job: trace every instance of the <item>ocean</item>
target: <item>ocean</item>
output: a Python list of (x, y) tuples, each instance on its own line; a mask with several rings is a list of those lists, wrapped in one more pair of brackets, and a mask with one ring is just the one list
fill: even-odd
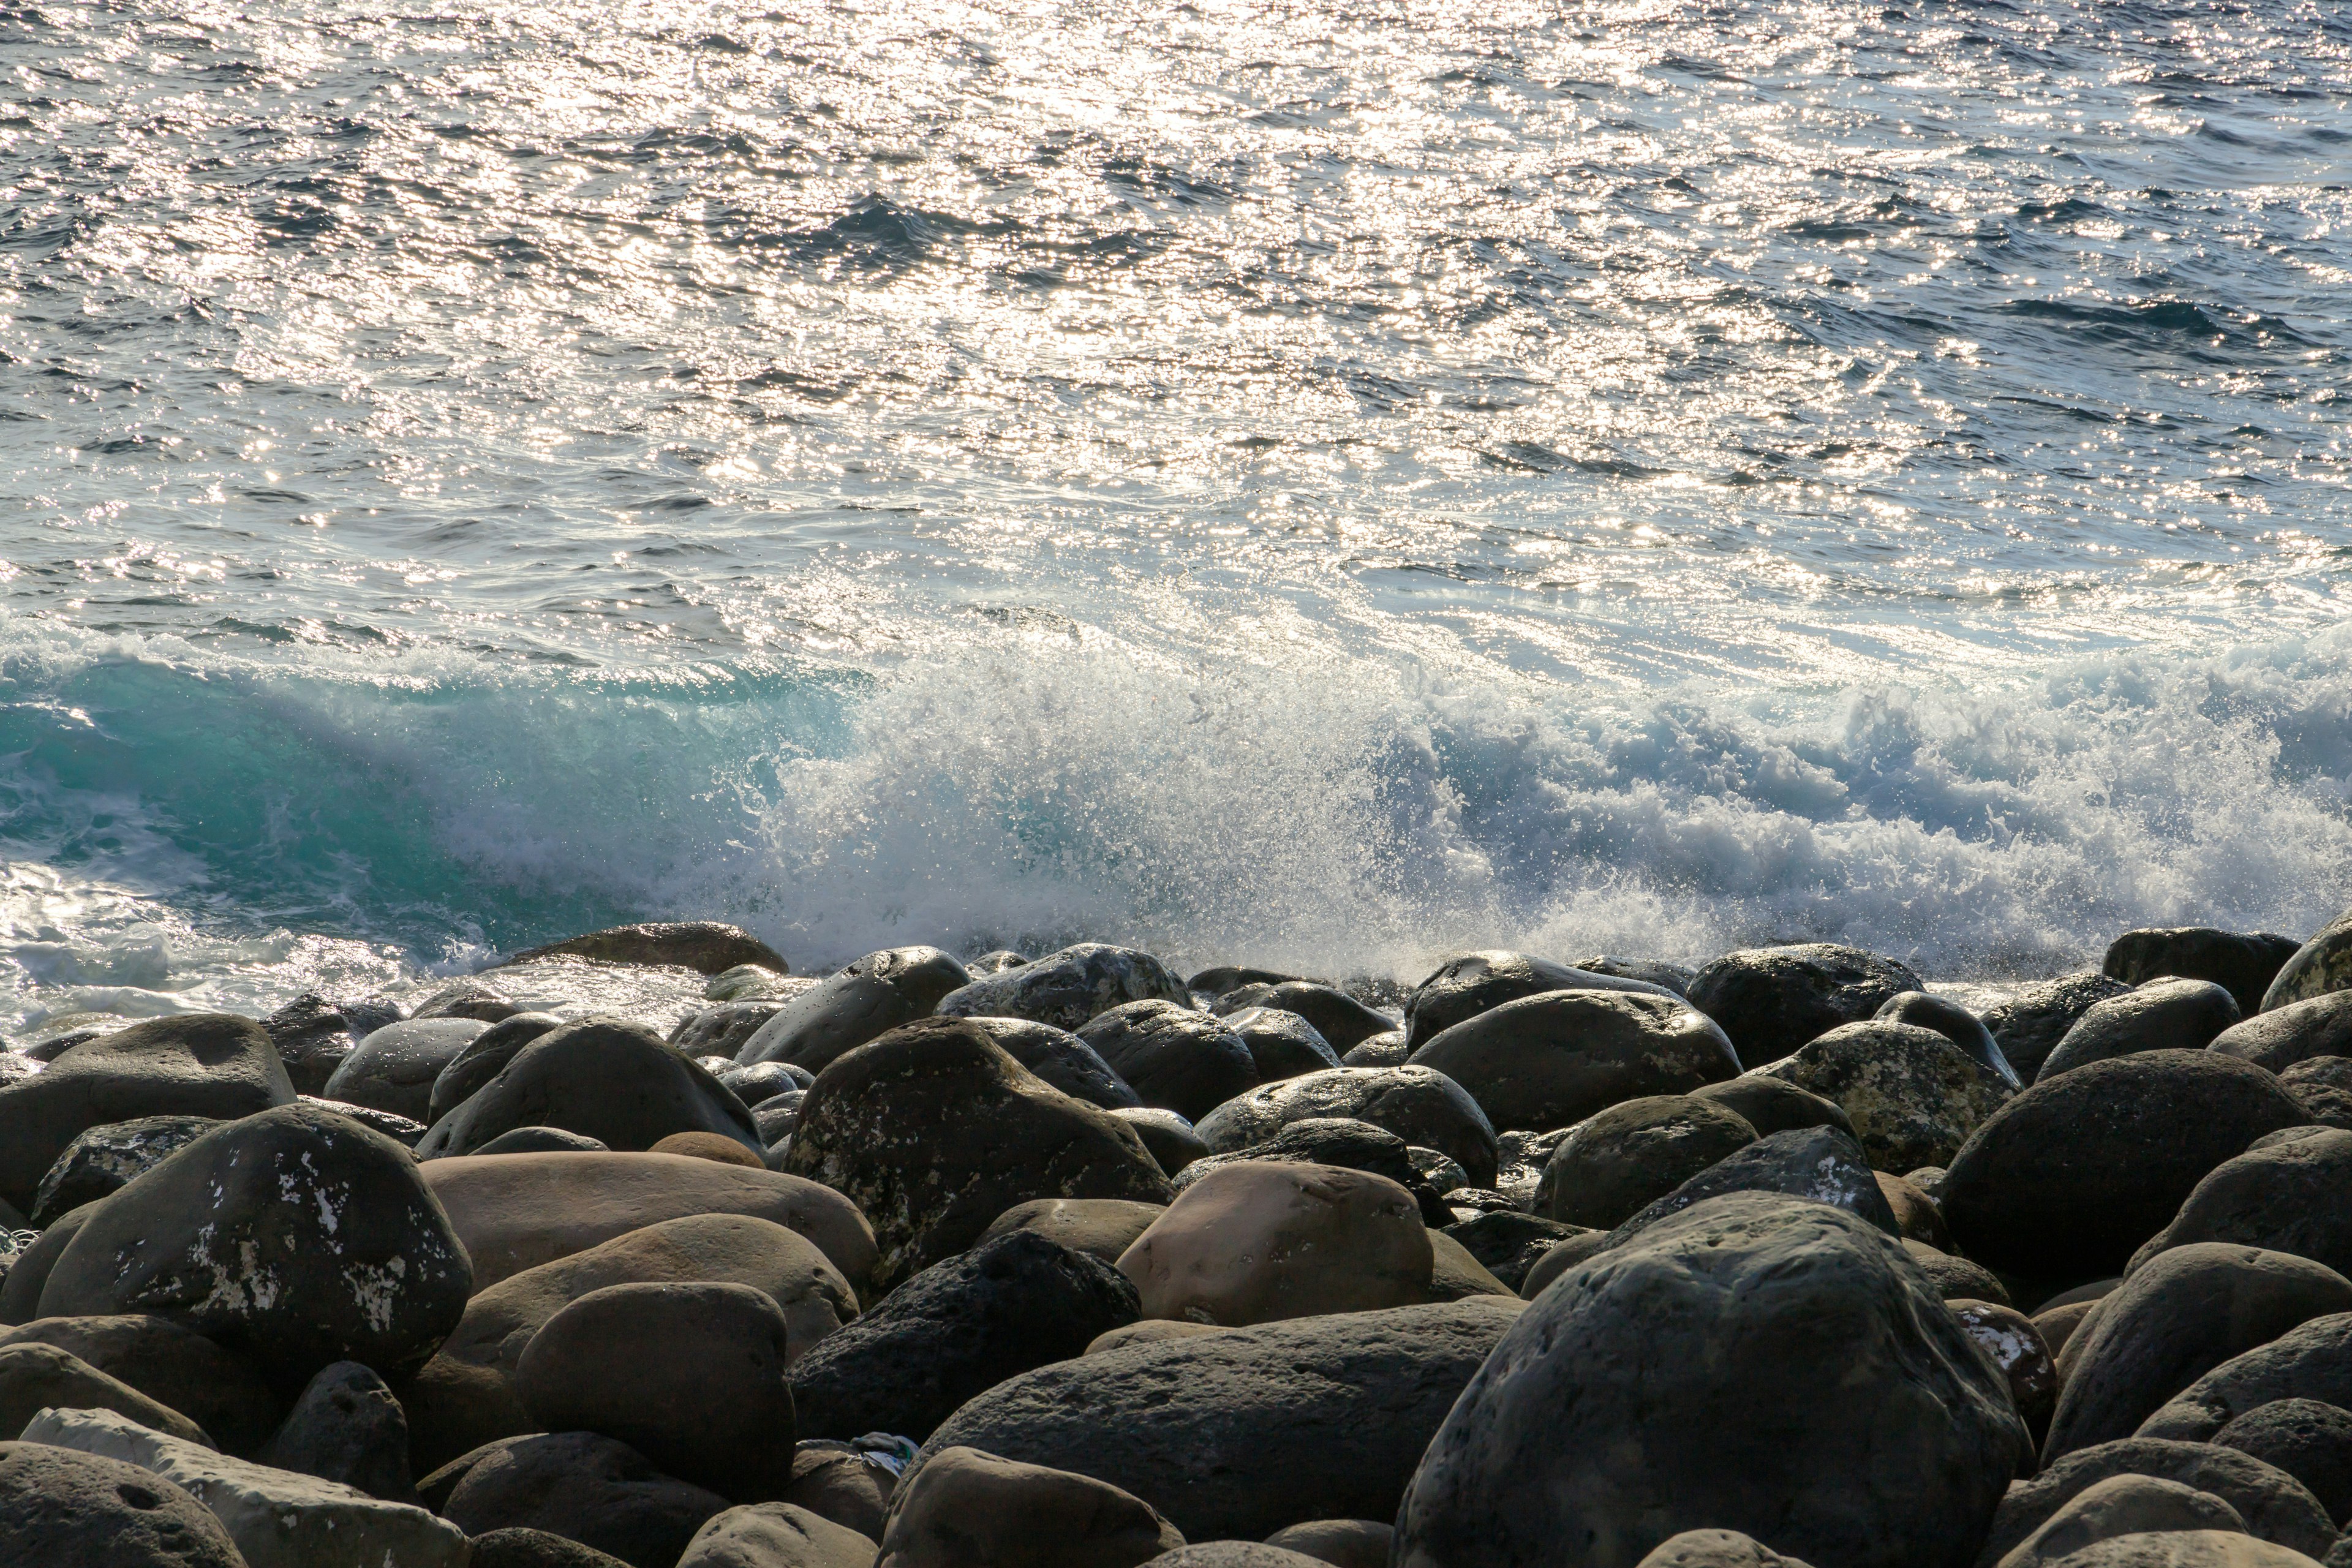
[(35, 2), (0, 11), (0, 1026), (81, 1011), (266, 1010), (301, 990), (401, 993), (534, 942), (628, 919), (736, 920), (813, 971), (885, 945), (1140, 944), (1182, 967), (1225, 962), (1409, 980), (1465, 946), (1695, 960), (1753, 942), (1836, 939), (1900, 956), (1944, 984), (1994, 987), (2086, 964), (2129, 926), (2189, 922), (2305, 935), (2352, 900), (2352, 10), (2328, 0), (1228, 3), (443, 4)]

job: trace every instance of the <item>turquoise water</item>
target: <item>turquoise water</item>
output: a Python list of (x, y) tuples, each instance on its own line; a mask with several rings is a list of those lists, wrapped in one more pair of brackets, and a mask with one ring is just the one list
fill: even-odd
[(735, 918), (812, 966), (885, 944), (1129, 940), (1174, 958), (1404, 974), (1462, 943), (1696, 958), (1754, 939), (1861, 941), (1958, 982), (2053, 973), (2150, 921), (2308, 931), (2351, 901), (2352, 25), (2333, 4), (852, 5), (379, 7), (268, 0), (231, 10), (132, 0), (0, 14), (0, 907), (15, 1016), (268, 1005), (303, 986), (393, 987), (612, 919)]

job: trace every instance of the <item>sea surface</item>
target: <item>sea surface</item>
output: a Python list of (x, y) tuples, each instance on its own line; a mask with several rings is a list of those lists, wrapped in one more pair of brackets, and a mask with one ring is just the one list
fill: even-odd
[(1759, 940), (1842, 939), (1898, 954), (1944, 983), (2000, 984), (2094, 963), (2113, 934), (2151, 921), (2308, 933), (2352, 896), (2352, 9), (2335, 0), (1570, 0), (627, 3), (33, 1), (0, 16), (0, 1026), (92, 1007), (135, 1016), (414, 986), (532, 942), (627, 918), (735, 919), (814, 969), (878, 946), (1137, 942), (1171, 958), (1405, 977), (1462, 945), (1696, 960)]

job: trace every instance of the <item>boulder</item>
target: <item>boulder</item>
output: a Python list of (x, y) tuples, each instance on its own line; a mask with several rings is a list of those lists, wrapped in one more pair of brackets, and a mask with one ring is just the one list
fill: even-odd
[(1737, 1076), (1741, 1064), (1715, 1022), (1675, 997), (1653, 994), (1576, 989), (1546, 991), (1485, 1010), (1424, 1042), (1412, 1053), (1412, 1064), (1443, 1072), (1470, 1092), (1496, 1129), (1539, 1130), (1566, 1126), (1628, 1099), (1685, 1093)]
[(750, 963), (732, 966), (707, 978), (701, 991), (706, 1000), (720, 1003), (788, 996), (819, 983), (814, 978), (794, 977), (762, 963)]
[(2210, 1440), (2237, 1416), (2277, 1400), (2301, 1397), (2352, 1409), (2352, 1314), (2336, 1314), (2314, 1320), (2216, 1366), (2147, 1419), (2137, 1436), (2190, 1441)]
[(1209, 1153), (1208, 1146), (1200, 1139), (1191, 1121), (1176, 1112), (1158, 1107), (1118, 1108), (1111, 1113), (1128, 1125), (1140, 1140), (1164, 1174), (1171, 1177)]
[(1121, 1004), (1102, 1012), (1078, 1029), (1078, 1036), (1148, 1104), (1171, 1110), (1195, 1121), (1223, 1103), (1255, 1086), (1259, 1079), (1254, 1057), (1240, 1037), (1215, 1016), (1171, 1001), (1154, 999)]
[(1391, 1525), (1382, 1521), (1358, 1520), (1318, 1520), (1289, 1526), (1267, 1538), (1265, 1544), (1300, 1554), (1336, 1568), (1387, 1568), (1394, 1532)]
[(1500, 1210), (1480, 1214), (1476, 1217), (1444, 1227), (1444, 1231), (1497, 1280), (1516, 1293), (1536, 1262), (1557, 1243), (1589, 1231), (1514, 1210)]
[(2095, 1484), (2116, 1475), (2142, 1475), (2172, 1481), (2218, 1497), (2236, 1510), (2252, 1534), (2310, 1555), (2324, 1555), (2335, 1536), (2333, 1526), (2315, 1498), (2290, 1476), (2247, 1455), (2210, 1445), (2133, 1437), (2074, 1451), (2045, 1466), (2036, 1477), (2012, 1484), (2001, 1499), (1975, 1560), (1978, 1568), (1993, 1568), (2061, 1508)]
[(1391, 1030), (1368, 1038), (1340, 1055), (1341, 1065), (1348, 1067), (1391, 1067), (1403, 1065), (1412, 1054), (1403, 1030)]
[(2234, 1531), (2143, 1531), (2110, 1538), (2083, 1548), (2058, 1561), (2068, 1568), (2315, 1568), (2313, 1558)]
[(1082, 1474), (1010, 1460), (967, 1447), (951, 1447), (931, 1454), (893, 1498), (874, 1568), (1129, 1568), (1185, 1544), (1184, 1536), (1148, 1504), (1120, 1488)]
[(1333, 1166), (1253, 1161), (1223, 1168), (1185, 1190), (1119, 1259), (1118, 1269), (1136, 1284), (1142, 1316), (1239, 1326), (1296, 1317), (1397, 1307), (1427, 1300), (1433, 1259), (1428, 1235), (1412, 1194), (1387, 1178)]
[(1087, 1042), (1066, 1030), (1022, 1019), (977, 1017), (971, 1021), (1024, 1068), (1062, 1093), (1107, 1110), (1118, 1110), (1142, 1107), (1142, 1098)]
[(467, 1019), (488, 1025), (530, 1009), (513, 1001), (499, 989), (471, 977), (437, 990), (417, 1004), (409, 1015), (409, 1020), (455, 1018)]
[(735, 1507), (711, 1518), (693, 1537), (676, 1568), (872, 1568), (877, 1550), (874, 1540), (787, 1502), (768, 1502)]
[(1679, 1094), (1625, 1100), (1581, 1121), (1554, 1149), (1538, 1189), (1534, 1210), (1544, 1217), (1567, 1225), (1607, 1230), (1620, 1224), (1709, 1167), (1756, 1140), (1755, 1129), (1742, 1117), (1714, 1104)]
[(1878, 1171), (1875, 1181), (1896, 1219), (1899, 1233), (1906, 1238), (1921, 1241), (1942, 1251), (1950, 1252), (1951, 1243), (1938, 1208), (1927, 1194), (1909, 1180)]
[(1777, 1193), (1841, 1208), (1892, 1237), (1899, 1234), (1899, 1225), (1858, 1143), (1833, 1127), (1815, 1127), (1771, 1134), (1748, 1144), (1629, 1217), (1591, 1249), (1595, 1252), (1618, 1245), (1661, 1221), (1707, 1200), (1735, 1192)]
[(794, 1403), (785, 1374), (787, 1322), (777, 1304), (762, 1291), (732, 1282), (623, 1283), (592, 1290), (563, 1306), (533, 1334), (517, 1363), (513, 1385), (540, 1429), (553, 1432), (596, 1432), (625, 1443), (663, 1471), (741, 1502), (771, 1500), (790, 1481), (795, 1434)]
[(1474, 1185), (1493, 1184), (1498, 1167), (1496, 1132), (1475, 1100), (1453, 1079), (1426, 1067), (1409, 1064), (1392, 1068), (1337, 1068), (1265, 1085), (1221, 1106), (1196, 1124), (1195, 1131), (1211, 1151), (1229, 1153), (1268, 1141), (1288, 1123), (1311, 1118), (1344, 1118), (1371, 1122), (1416, 1145), (1439, 1151), (1460, 1164)]
[(1906, 1238), (1901, 1243), (1929, 1280), (1937, 1294), (1947, 1302), (1957, 1300), (1983, 1300), (2004, 1306), (2013, 1305), (2000, 1280), (1989, 1270), (1967, 1259), (1955, 1257), (1926, 1244)]
[(481, 1089), (488, 1086), (527, 1045), (565, 1025), (565, 1020), (551, 1012), (523, 1012), (480, 1028), (446, 1063), (431, 1082), (423, 1119), (430, 1128)]
[(2012, 997), (1988, 1009), (1981, 1017), (2006, 1058), (2023, 1080), (2032, 1083), (2046, 1057), (2084, 1012), (2097, 1002), (2128, 992), (2129, 985), (2096, 973), (2086, 972), (2061, 977), (2025, 988)]
[(2151, 1051), (2096, 1063), (2032, 1084), (1980, 1124), (1950, 1163), (1939, 1206), (1954, 1238), (1969, 1256), (1995, 1268), (2064, 1281), (2116, 1274), (2141, 1244), (2164, 1226), (2204, 1175), (2264, 1132), (2302, 1122), (2302, 1111), (2271, 1075), (2250, 1063), (2208, 1052)]
[(626, 1568), (617, 1558), (548, 1531), (521, 1528), (507, 1528), (489, 1531), (470, 1541), (473, 1555), (469, 1568)]
[[(673, 1048), (691, 1057), (719, 1056), (733, 1061), (751, 1038), (787, 1005), (791, 996), (761, 995), (740, 1000), (728, 1000), (689, 1015), (672, 1028), (666, 1040)], [(722, 1081), (728, 1081), (726, 1073), (718, 1073)]]
[(1633, 959), (1603, 955), (1577, 960), (1572, 966), (1577, 969), (1614, 978), (1633, 980), (1661, 986), (1678, 994), (1685, 994), (1697, 971), (1694, 968), (1667, 961)]
[(1121, 1488), (1150, 1503), (1191, 1540), (1257, 1539), (1313, 1516), (1390, 1517), (1431, 1436), (1516, 1314), (1516, 1302), (1478, 1295), (1456, 1302), (1305, 1318), (1104, 1350), (1024, 1373), (975, 1397), (930, 1436), (925, 1456), (968, 1446), (1016, 1461), (1076, 1471)]
[(1508, 1003), (1550, 992), (1568, 990), (1618, 992), (1678, 999), (1668, 987), (1578, 968), (1524, 953), (1493, 950), (1453, 957), (1417, 985), (1405, 1003), (1406, 1045), (1414, 1054), (1442, 1033), (1481, 1014)]
[(915, 946), (869, 952), (790, 1001), (744, 1042), (736, 1054), (740, 1063), (787, 1062), (817, 1072), (844, 1053), (901, 1026), (929, 1016), (943, 997), (968, 984), (970, 977), (961, 963), (937, 947)]
[(278, 1430), (255, 1458), (257, 1463), (349, 1486), (383, 1500), (415, 1504), (419, 1501), (409, 1468), (409, 1428), (401, 1404), (380, 1377), (359, 1363), (344, 1362), (330, 1365), (314, 1376)]
[(1451, 1222), (1454, 1215), (1434, 1182), (1425, 1177), (1416, 1164), (1414, 1149), (1395, 1134), (1365, 1121), (1336, 1117), (1314, 1118), (1289, 1123), (1268, 1140), (1244, 1149), (1190, 1161), (1171, 1181), (1178, 1194), (1218, 1169), (1245, 1162), (1288, 1162), (1327, 1164), (1369, 1173), (1396, 1182), (1414, 1195), (1424, 1223), (1436, 1226)]
[(701, 1131), (688, 1131), (669, 1134), (656, 1142), (647, 1152), (709, 1160), (756, 1169), (767, 1169), (767, 1162), (749, 1146), (734, 1138)]
[(405, 1015), (395, 1005), (362, 1002), (332, 1002), (319, 993), (303, 993), (260, 1020), (298, 1093), (319, 1095), (339, 1064), (365, 1035), (399, 1020)]
[(965, 1401), (1011, 1377), (1048, 1363), (1078, 1356), (1094, 1338), (1140, 1316), (1136, 1289), (1116, 1267), (1031, 1230), (1013, 1230), (915, 1274), (866, 1313), (797, 1359), (790, 1376), (802, 1434), (846, 1439), (877, 1430), (922, 1439)]
[(376, 1500), (352, 1488), (227, 1457), (192, 1442), (159, 1433), (109, 1411), (52, 1409), (42, 1412), (27, 1426), (23, 1439), (123, 1461), (152, 1472), (184, 1490), (213, 1513), (249, 1568), (467, 1568), (468, 1546), (460, 1530), (420, 1508)]
[(897, 1471), (852, 1446), (835, 1442), (803, 1440), (797, 1447), (791, 1481), (782, 1500), (878, 1542), (898, 1476)]
[(1220, 994), (1211, 1011), (1228, 1017), (1244, 1011), (1260, 1008), (1283, 1011), (1304, 1019), (1333, 1053), (1343, 1053), (1366, 1040), (1396, 1029), (1396, 1020), (1336, 988), (1307, 981), (1294, 980), (1248, 984)]
[(487, 1287), (467, 1302), (460, 1323), (413, 1382), (406, 1398), (419, 1464), (432, 1468), (482, 1444), (537, 1429), (513, 1384), (520, 1360), (532, 1335), (561, 1310), (592, 1291), (618, 1284), (718, 1282), (751, 1287), (767, 1296), (785, 1316), (789, 1364), (857, 1315), (857, 1297), (842, 1275), (811, 1240), (768, 1218), (711, 1212), (661, 1221), (520, 1273)]
[(1486, 1269), (1459, 1242), (1438, 1228), (1424, 1231), (1433, 1253), (1431, 1283), (1421, 1300), (1431, 1302), (1457, 1300), (1476, 1293), (1515, 1300), (1518, 1293)]
[(1300, 1553), (1259, 1542), (1236, 1541), (1219, 1541), (1181, 1547), (1147, 1560), (1150, 1568), (1318, 1568), (1318, 1560)]
[(992, 1222), (975, 1246), (975, 1250), (998, 1237), (1017, 1232), (1032, 1233), (1115, 1267), (1118, 1257), (1165, 1211), (1165, 1205), (1121, 1200), (1039, 1199), (1015, 1205)]
[(2260, 1010), (2265, 991), (2301, 945), (2293, 939), (2265, 932), (2242, 934), (2208, 928), (2153, 928), (2130, 931), (2110, 943), (2101, 966), (2104, 974), (2136, 987), (2167, 975), (2214, 983), (2228, 990), (2240, 1012), (2249, 1016)]
[(2231, 1420), (2212, 1440), (2216, 1446), (2237, 1449), (2288, 1473), (2309, 1489), (2339, 1529), (2352, 1514), (2352, 1414), (2339, 1406), (2306, 1399), (2284, 1399), (2260, 1405)]
[(2260, 1010), (2267, 1012), (2352, 986), (2352, 911), (2347, 911), (2301, 945), (2287, 960), (2263, 993)]
[(835, 1059), (809, 1091), (785, 1161), (787, 1172), (814, 1179), (850, 1197), (873, 1225), (879, 1253), (871, 1277), (880, 1291), (971, 1245), (996, 1216), (1016, 1203), (1041, 1197), (1112, 1198), (1157, 1203), (1171, 1195), (1165, 1178), (1136, 1133), (1115, 1115), (1061, 1094), (1024, 1070), (970, 1021), (940, 1017), (905, 1026)]
[(207, 1117), (169, 1115), (143, 1118), (91, 1128), (75, 1136), (41, 1181), (28, 1215), (34, 1227), (45, 1229), (70, 1211), (106, 1197), (221, 1122)]
[(714, 976), (743, 964), (756, 964), (780, 975), (790, 971), (786, 960), (773, 949), (737, 926), (715, 921), (646, 922), (608, 928), (519, 952), (507, 962), (514, 963), (567, 955), (613, 964), (677, 966)]
[(111, 1411), (151, 1429), (210, 1448), (216, 1446), (197, 1423), (62, 1349), (35, 1341), (0, 1344), (0, 1432), (12, 1439), (45, 1407)]
[(1304, 978), (1285, 971), (1276, 971), (1243, 965), (1214, 965), (1192, 974), (1184, 983), (1191, 993), (1216, 999), (1246, 986), (1262, 984), (1269, 986)]
[(423, 1159), (468, 1154), (507, 1131), (524, 1126), (557, 1127), (594, 1138), (613, 1151), (643, 1151), (676, 1131), (708, 1131), (733, 1138), (757, 1153), (763, 1152), (750, 1110), (698, 1064), (674, 1051), (644, 1026), (614, 1019), (590, 1018), (548, 1032), (525, 1044), (498, 1074), (436, 1124), (417, 1150)]
[(2352, 991), (2333, 992), (2265, 1012), (2252, 1012), (2212, 1038), (2207, 1049), (2238, 1057), (2279, 1073), (2313, 1058), (2352, 1056)]
[(730, 1506), (725, 1498), (660, 1472), (627, 1444), (593, 1433), (573, 1431), (521, 1438), (495, 1447), (467, 1470), (443, 1506), (443, 1516), (471, 1536), (515, 1527), (546, 1531), (599, 1550), (635, 1568), (673, 1568), (701, 1525)]
[(475, 1019), (437, 1017), (396, 1023), (373, 1032), (344, 1058), (324, 1086), (323, 1097), (376, 1109), (429, 1124), (434, 1085), (443, 1069), (491, 1026)]
[(2000, 1560), (2000, 1568), (2051, 1568), (2072, 1553), (2102, 1541), (2132, 1534), (2191, 1531), (2224, 1531), (2244, 1535), (2244, 1522), (2234, 1509), (2219, 1498), (2177, 1482), (2154, 1477), (2126, 1474), (2110, 1477), (2083, 1490), (2052, 1515), (2023, 1542)]
[(0, 1277), (0, 1323), (24, 1323), (37, 1319), (40, 1292), (58, 1258), (99, 1205), (93, 1202), (65, 1214), (42, 1231), (31, 1245), (16, 1253), (5, 1275)]
[(1189, 1005), (1190, 994), (1181, 980), (1150, 954), (1100, 943), (1080, 943), (968, 984), (941, 999), (935, 1010), (943, 1016), (1007, 1016), (1024, 1018), (1076, 1031), (1102, 1012), (1129, 1002), (1157, 999)]
[(1976, 1128), (2010, 1099), (2008, 1086), (1937, 1032), (1900, 1023), (1871, 1021), (1835, 1027), (1811, 1041), (1787, 1058), (1756, 1069), (1759, 1074), (1784, 1079), (1841, 1105), (1874, 1168), (1896, 1173), (1928, 1165), (1947, 1165)]
[(0, 1086), (0, 1197), (20, 1212), (31, 1209), (38, 1184), (76, 1137), (89, 1129), (153, 1116), (178, 1115), (232, 1120), (293, 1102), (297, 1094), (267, 1034), (256, 1021), (226, 1014), (196, 1014), (156, 1018), (85, 1041), (61, 1053), (44, 1071)]
[(2308, 1136), (2258, 1148), (2219, 1163), (2198, 1183), (2152, 1246), (2158, 1248), (2200, 1242), (2228, 1242), (2297, 1255), (2344, 1274), (2352, 1270), (2352, 1211), (2341, 1199), (2352, 1187), (2352, 1131), (2317, 1128)]
[(296, 1103), (311, 1107), (345, 1118), (384, 1136), (406, 1149), (414, 1151), (429, 1130), (425, 1123), (383, 1110), (345, 1101), (307, 1096), (299, 1096)]
[(2312, 1058), (2288, 1067), (2279, 1075), (2281, 1086), (2295, 1100), (2310, 1121), (2338, 1129), (2352, 1129), (2352, 1058)]
[(142, 1468), (115, 1459), (42, 1444), (0, 1441), (0, 1560), (31, 1568), (247, 1568), (246, 1562), (214, 1513), (184, 1490)]
[(250, 1455), (259, 1449), (280, 1422), (286, 1408), (250, 1361), (160, 1315), (42, 1318), (0, 1334), (0, 1353), (19, 1345), (54, 1346), (197, 1425), (215, 1443), (233, 1454)]
[(41, 1291), (41, 1315), (57, 1318), (150, 1311), (171, 1315), (253, 1362), (279, 1384), (295, 1389), (334, 1361), (358, 1360), (394, 1378), (415, 1371), (457, 1324), (473, 1280), (466, 1249), (407, 1150), (347, 1119), (297, 1104), (263, 1112), (209, 1131), (95, 1209), (58, 1259)]
[(1875, 1019), (1928, 1028), (1945, 1036), (1970, 1059), (1993, 1073), (2011, 1091), (2022, 1087), (2022, 1081), (1982, 1020), (1953, 999), (1923, 992), (1906, 992), (1890, 998), (1874, 1016)]
[(1666, 1540), (1642, 1559), (1639, 1568), (1807, 1568), (1801, 1562), (1777, 1553), (1740, 1531), (1718, 1530), (1688, 1531)]
[(1779, 1078), (1745, 1073), (1738, 1077), (1704, 1086), (1691, 1091), (1692, 1098), (1706, 1101), (1738, 1114), (1753, 1126), (1759, 1136), (1820, 1126), (1832, 1127), (1851, 1138), (1856, 1137), (1853, 1123), (1843, 1108), (1834, 1101)]
[(1691, 1004), (1723, 1026), (1742, 1063), (1778, 1061), (1834, 1027), (1867, 1020), (1897, 994), (1925, 990), (1919, 977), (1900, 962), (1845, 945), (1813, 943), (1739, 950), (1703, 966), (1686, 991)]
[(529, 1126), (515, 1129), (493, 1138), (473, 1152), (480, 1155), (606, 1152), (606, 1146), (598, 1140), (564, 1130), (540, 1126)]
[(2239, 1008), (2225, 988), (2202, 980), (2163, 979), (2097, 1003), (2085, 1011), (2047, 1057), (2037, 1072), (2037, 1083), (2088, 1063), (2150, 1050), (2200, 1050), (2241, 1018)]
[(1273, 1007), (1258, 1006), (1223, 1015), (1224, 1025), (1241, 1039), (1252, 1057), (1258, 1081), (1271, 1081), (1340, 1066), (1339, 1056), (1310, 1022), (1299, 1015)]
[(2056, 1403), (2060, 1384), (2053, 1356), (2033, 1321), (2008, 1305), (1980, 1300), (1946, 1296), (1946, 1305), (1968, 1333), (2002, 1372), (2020, 1414), (2037, 1441), (2046, 1431)]
[(1433, 1439), (1397, 1517), (1398, 1568), (1441, 1564), (1634, 1565), (1663, 1542), (1689, 1528), (1740, 1529), (1811, 1562), (1909, 1568), (1964, 1565), (2031, 1442), (2003, 1380), (1893, 1239), (1839, 1208), (1775, 1194), (1735, 1193), (1675, 1215), (1559, 1278), (1505, 1335)]

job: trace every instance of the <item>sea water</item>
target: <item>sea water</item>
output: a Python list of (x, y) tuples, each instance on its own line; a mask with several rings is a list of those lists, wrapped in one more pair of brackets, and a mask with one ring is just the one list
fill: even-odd
[(1942, 982), (2000, 983), (2093, 963), (2114, 933), (2153, 921), (2306, 932), (2352, 901), (2352, 10), (2332, 0), (1480, 0), (349, 3), (33, 2), (0, 12), (0, 1023), (92, 1007), (139, 1015), (415, 985), (532, 942), (627, 918), (737, 920), (814, 969), (879, 946), (1135, 942), (1171, 958), (1404, 977), (1464, 945), (1697, 960), (1742, 942), (1832, 938), (1901, 955)]

